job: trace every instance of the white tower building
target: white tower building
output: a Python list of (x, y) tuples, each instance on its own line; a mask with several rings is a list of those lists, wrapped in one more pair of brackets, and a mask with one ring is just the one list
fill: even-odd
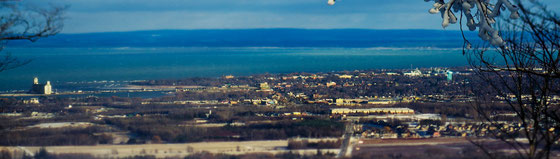
[(48, 82), (47, 80), (47, 82), (44, 87), (44, 94), (52, 94), (52, 87), (49, 80)]

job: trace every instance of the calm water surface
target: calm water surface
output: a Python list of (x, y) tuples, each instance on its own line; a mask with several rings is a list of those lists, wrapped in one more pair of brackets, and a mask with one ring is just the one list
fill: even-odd
[(236, 76), (264, 73), (315, 72), (321, 72), (386, 68), (401, 68), (420, 67), (441, 67), (464, 66), (467, 61), (459, 49), (402, 48), (128, 48), (8, 48), (7, 51), (22, 59), (31, 59), (32, 62), (24, 66), (11, 70), (0, 72), (0, 90), (28, 89), (34, 77), (38, 77), (41, 82), (49, 80), (55, 84), (67, 82), (110, 80), (122, 81), (127, 80), (168, 79), (192, 77), (217, 77), (231, 74)]

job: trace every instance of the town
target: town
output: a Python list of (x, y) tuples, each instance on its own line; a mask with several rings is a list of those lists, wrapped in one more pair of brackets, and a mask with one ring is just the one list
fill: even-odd
[[(236, 77), (230, 74), (219, 78), (192, 78), (172, 80), (153, 80), (129, 82), (125, 87), (114, 88), (109, 92), (143, 92), (164, 91), (163, 95), (150, 98), (119, 96), (104, 97), (93, 94), (82, 96), (74, 96), (88, 93), (75, 90), (68, 90), (73, 93), (52, 91), (57, 87), (49, 82), (42, 84), (35, 78), (29, 92), (17, 95), (3, 94), (0, 98), (2, 127), (0, 145), (11, 146), (115, 145), (159, 144), (166, 143), (182, 143), (279, 140), (285, 141), (285, 145), (264, 150), (234, 148), (216, 151), (220, 153), (239, 154), (243, 152), (284, 152), (301, 149), (323, 149), (332, 156), (346, 156), (360, 152), (360, 144), (397, 140), (401, 142), (435, 141), (446, 143), (465, 138), (482, 138), (505, 131), (510, 133), (504, 135), (524, 135), (518, 131), (528, 128), (515, 120), (513, 112), (503, 102), (505, 98), (515, 98), (511, 94), (505, 97), (494, 94), (489, 94), (491, 117), (502, 123), (499, 127), (479, 119), (472, 105), (477, 102), (472, 88), (478, 86), (472, 71), (466, 68), (422, 68), (418, 69), (388, 69), (315, 73), (266, 74)], [(183, 151), (178, 150), (174, 153), (165, 153), (153, 150), (141, 153), (165, 157), (185, 155), (203, 151), (191, 148)], [(127, 157), (119, 149), (110, 152), (92, 155), (99, 157)], [(26, 149), (10, 149), (20, 157), (32, 152)], [(560, 104), (560, 95), (552, 95), (548, 102), (555, 105)]]

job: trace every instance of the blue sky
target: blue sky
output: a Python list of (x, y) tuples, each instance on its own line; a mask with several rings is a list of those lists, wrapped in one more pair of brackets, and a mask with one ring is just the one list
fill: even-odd
[[(327, 0), (48, 0), (29, 0), (28, 3), (35, 3), (41, 5), (48, 3), (70, 6), (65, 23), (64, 33), (107, 32), (122, 31), (168, 29), (227, 29), (250, 28), (318, 28), (322, 29), (343, 28), (392, 29), (442, 29), (440, 16), (429, 14), (428, 11), (433, 3), (422, 0), (340, 0), (333, 7), (326, 4)], [(543, 0), (552, 10), (558, 10), (560, 6), (560, 0)], [(452, 25), (446, 29), (451, 30), (458, 30), (458, 25)]]

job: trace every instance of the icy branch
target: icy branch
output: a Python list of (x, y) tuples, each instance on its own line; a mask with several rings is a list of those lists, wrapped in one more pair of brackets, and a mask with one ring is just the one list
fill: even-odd
[[(509, 18), (514, 19), (519, 18), (518, 7), (514, 5), (508, 0), (423, 0), (427, 2), (434, 1), (433, 8), (429, 9), (429, 13), (434, 14), (441, 14), (442, 20), (442, 27), (445, 28), (452, 24), (459, 22), (455, 14), (463, 14), (466, 19), (466, 25), (470, 31), (479, 30), (479, 37), (484, 40), (489, 42), (493, 45), (498, 46), (504, 46), (504, 41), (500, 35), (498, 30), (495, 29), (491, 26), (496, 22), (495, 18), (499, 16), (504, 11), (507, 9), (510, 13)], [(335, 0), (328, 0), (328, 5), (334, 5)], [(491, 3), (491, 1), (495, 1), (495, 3)]]
[[(466, 18), (466, 25), (472, 32), (478, 28), (479, 32), (478, 36), (482, 39), (489, 42), (493, 45), (498, 46), (504, 46), (504, 41), (497, 30), (490, 26), (496, 22), (495, 18), (499, 16), (502, 12), (502, 11), (507, 9), (510, 13), (510, 18), (515, 19), (519, 18), (518, 8), (507, 0), (498, 0), (493, 4), (488, 0), (425, 0), (426, 2), (433, 1), (435, 6), (429, 10), (429, 13), (435, 14), (440, 13), (442, 16), (442, 26), (443, 28), (447, 27), (450, 23), (453, 24), (457, 22), (457, 17), (453, 14), (456, 13), (463, 14)], [(474, 14), (471, 9), (476, 8)]]
[(334, 5), (335, 4), (335, 0), (328, 0), (328, 3), (326, 4), (330, 5)]

